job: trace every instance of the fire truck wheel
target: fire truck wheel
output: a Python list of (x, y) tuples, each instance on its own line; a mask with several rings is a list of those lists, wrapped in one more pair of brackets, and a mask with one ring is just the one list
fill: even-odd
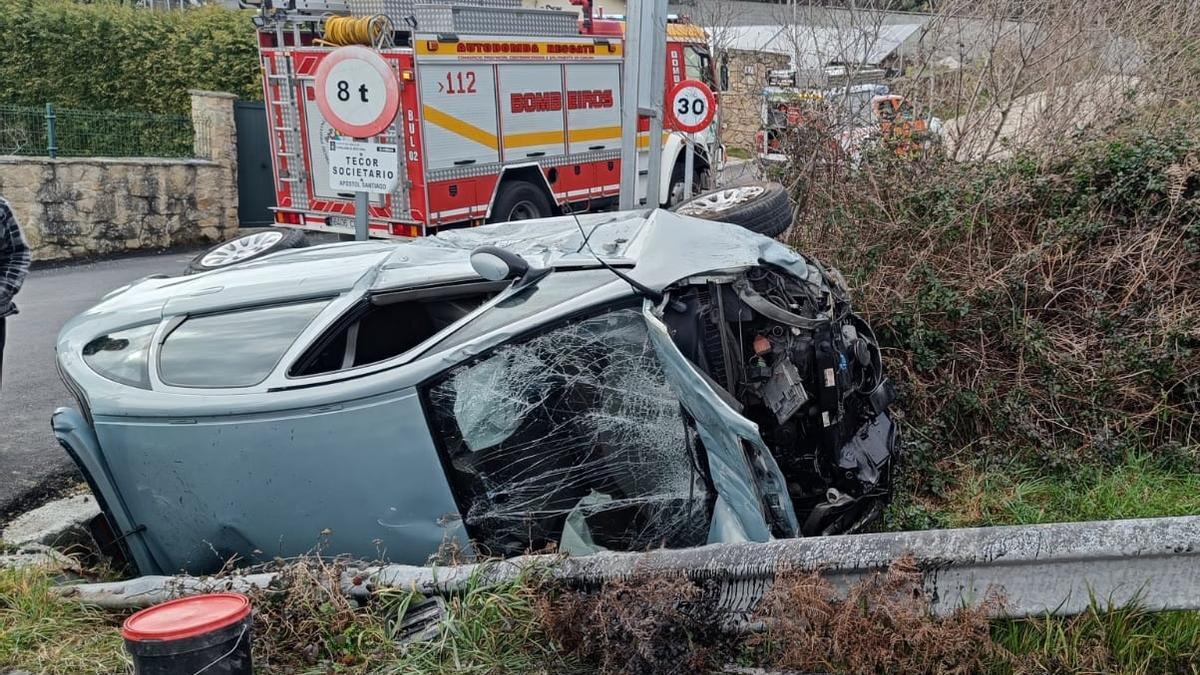
[(515, 221), (549, 217), (553, 215), (553, 207), (544, 190), (528, 181), (514, 180), (502, 184), (496, 197), (488, 222), (493, 223)]
[(239, 236), (210, 248), (194, 258), (185, 270), (185, 274), (194, 274), (222, 268), (286, 249), (305, 247), (307, 243), (304, 231), (288, 228), (263, 228), (250, 230)]
[(703, 219), (719, 221), (740, 225), (752, 231), (771, 237), (781, 235), (792, 223), (792, 205), (785, 188), (780, 183), (762, 182), (715, 190), (695, 197), (672, 209), (678, 213)]

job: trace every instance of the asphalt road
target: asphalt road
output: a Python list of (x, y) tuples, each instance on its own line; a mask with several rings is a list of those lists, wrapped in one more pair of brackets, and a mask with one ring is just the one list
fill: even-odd
[(97, 302), (107, 292), (138, 278), (153, 274), (179, 274), (194, 255), (194, 251), (174, 251), (155, 255), (134, 256), (96, 262), (39, 268), (32, 271), (17, 299), (20, 313), (7, 320), (7, 344), (4, 352), (3, 385), (0, 391), (0, 520), (40, 494), (71, 481), (75, 474), (73, 465), (50, 431), (50, 415), (59, 406), (75, 404), (58, 377), (55, 366), (55, 341), (61, 326), (69, 319)]

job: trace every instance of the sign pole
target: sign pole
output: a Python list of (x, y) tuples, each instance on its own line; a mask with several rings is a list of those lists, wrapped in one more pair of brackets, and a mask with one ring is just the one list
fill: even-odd
[(692, 195), (695, 147), (695, 135), (689, 132), (685, 138), (685, 157), (684, 174), (683, 199), (690, 199)]
[(369, 221), (368, 217), (369, 201), (369, 193), (362, 191), (355, 192), (355, 241), (366, 241), (369, 237)]
[[(355, 241), (367, 241), (369, 238), (369, 193), (365, 191), (360, 190), (355, 192), (355, 214), (354, 218), (355, 230)], [(365, 142), (369, 140), (359, 138), (355, 141), (361, 142)]]

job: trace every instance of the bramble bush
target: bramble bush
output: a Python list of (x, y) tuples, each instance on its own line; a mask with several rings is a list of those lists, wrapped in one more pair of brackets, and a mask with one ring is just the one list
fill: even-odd
[(946, 462), (1017, 462), (1062, 469), (1078, 464), (1117, 465), (1131, 452), (1144, 452), (1181, 468), (1200, 466), (1200, 192), (1200, 131), (1184, 116), (1182, 125), (1149, 133), (1131, 125), (1081, 138), (1072, 148), (1049, 157), (1018, 153), (999, 161), (954, 162), (934, 156), (915, 161), (902, 160), (886, 150), (868, 154), (857, 167), (813, 164), (789, 177), (800, 207), (790, 243), (839, 267), (851, 285), (856, 302), (883, 340), (890, 372), (901, 385), (912, 490), (937, 495), (950, 478)]
[(32, 105), (51, 103), (65, 108), (187, 114), (190, 109), (189, 88), (231, 92), (244, 99), (261, 99), (261, 83), (251, 13), (209, 6), (186, 11), (154, 11), (106, 1), (79, 3), (68, 0), (0, 0), (0, 41), (5, 56), (0, 60), (0, 103)]

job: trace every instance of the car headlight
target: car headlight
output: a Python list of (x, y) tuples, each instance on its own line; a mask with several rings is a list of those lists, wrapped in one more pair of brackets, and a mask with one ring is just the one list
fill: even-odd
[(149, 348), (158, 324), (149, 324), (103, 335), (94, 339), (83, 347), (83, 359), (95, 372), (108, 379), (139, 388), (149, 389), (148, 358)]

